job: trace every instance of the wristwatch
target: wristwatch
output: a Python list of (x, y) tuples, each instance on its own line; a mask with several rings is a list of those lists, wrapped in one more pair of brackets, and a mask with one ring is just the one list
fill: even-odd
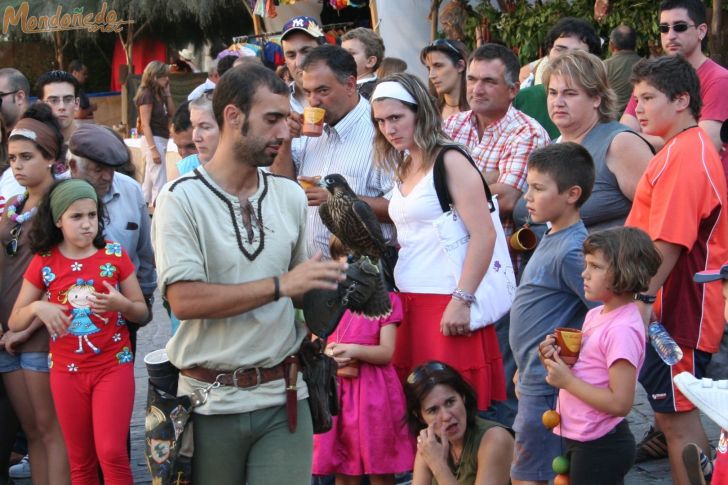
[(654, 304), (656, 300), (656, 296), (654, 295), (649, 295), (641, 293), (635, 293), (634, 298), (634, 300), (644, 302), (642, 303), (650, 304)]

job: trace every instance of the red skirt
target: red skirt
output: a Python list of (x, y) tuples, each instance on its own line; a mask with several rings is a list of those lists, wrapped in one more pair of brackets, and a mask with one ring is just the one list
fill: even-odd
[(451, 299), (451, 295), (433, 294), (400, 293), (404, 311), (404, 318), (397, 330), (396, 346), (392, 362), (400, 378), (404, 382), (411, 371), (418, 365), (431, 360), (441, 361), (455, 368), (474, 389), (477, 395), (479, 411), (487, 409), (493, 401), (506, 400), (505, 377), (502, 359), (494, 326), (492, 325), (474, 332), (467, 336), (444, 336), (440, 330), (440, 324), (444, 311)]

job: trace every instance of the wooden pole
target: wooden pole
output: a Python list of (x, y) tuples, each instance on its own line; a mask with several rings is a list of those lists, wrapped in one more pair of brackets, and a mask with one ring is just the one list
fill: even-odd
[(254, 34), (257, 35), (261, 34), (262, 31), (261, 26), (261, 20), (259, 16), (254, 14), (253, 16), (253, 20)]
[(431, 25), (431, 41), (434, 41), (437, 36), (439, 20), (439, 9), (441, 0), (432, 0), (432, 4), (430, 13)]
[(371, 26), (372, 30), (378, 34), (380, 34), (379, 29), (379, 21), (376, 0), (370, 0), (369, 4), (371, 21)]
[(261, 32), (261, 25), (259, 16), (256, 15), (246, 0), (242, 0), (242, 2), (252, 19), (253, 21), (254, 34), (258, 36)]

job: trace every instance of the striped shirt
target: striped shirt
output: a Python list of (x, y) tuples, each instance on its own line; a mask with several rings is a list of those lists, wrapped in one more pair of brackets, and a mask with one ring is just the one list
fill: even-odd
[[(320, 137), (310, 137), (302, 136), (292, 140), (292, 156), (297, 174), (301, 176), (324, 176), (335, 173), (343, 175), (352, 189), (357, 195), (367, 197), (389, 197), (393, 184), (392, 174), (373, 166), (373, 142), (375, 128), (371, 119), (371, 109), (369, 103), (361, 96), (356, 107), (333, 126), (324, 125), (324, 131)], [(306, 236), (307, 248), (310, 256), (320, 249), (328, 258), (330, 233), (322, 222), (318, 213), (318, 207), (308, 206)], [(383, 234), (390, 244), (394, 244), (394, 229), (392, 224), (382, 224)]]
[[(484, 173), (495, 171), (499, 172), (497, 183), (508, 185), (522, 192), (526, 191), (527, 160), (532, 151), (550, 144), (550, 137), (537, 121), (511, 106), (501, 119), (484, 127), (482, 139), (478, 134), (477, 118), (472, 111), (461, 112), (450, 117), (444, 122), (444, 130), (456, 142), (469, 147), (472, 157), (479, 169)], [(502, 223), (507, 238), (513, 230), (512, 219)]]
[(303, 113), (305, 107), (296, 97), (295, 82), (291, 82), (288, 86), (289, 90), (289, 98), (291, 110), (297, 113)]

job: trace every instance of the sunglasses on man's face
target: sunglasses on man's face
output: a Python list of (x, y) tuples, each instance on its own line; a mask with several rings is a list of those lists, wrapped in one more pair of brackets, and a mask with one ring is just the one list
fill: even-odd
[(20, 224), (16, 224), (10, 231), (11, 239), (6, 246), (6, 252), (7, 256), (13, 257), (17, 254), (19, 247), (19, 239), (22, 231), (22, 227)]
[(661, 33), (666, 34), (672, 29), (677, 33), (681, 33), (687, 31), (691, 27), (695, 27), (695, 24), (689, 24), (686, 22), (677, 22), (671, 25), (666, 23), (659, 24), (658, 28)]
[(5, 96), (17, 93), (20, 90), (13, 90), (15, 91), (5, 92), (0, 92), (0, 108), (2, 107), (2, 103)]

